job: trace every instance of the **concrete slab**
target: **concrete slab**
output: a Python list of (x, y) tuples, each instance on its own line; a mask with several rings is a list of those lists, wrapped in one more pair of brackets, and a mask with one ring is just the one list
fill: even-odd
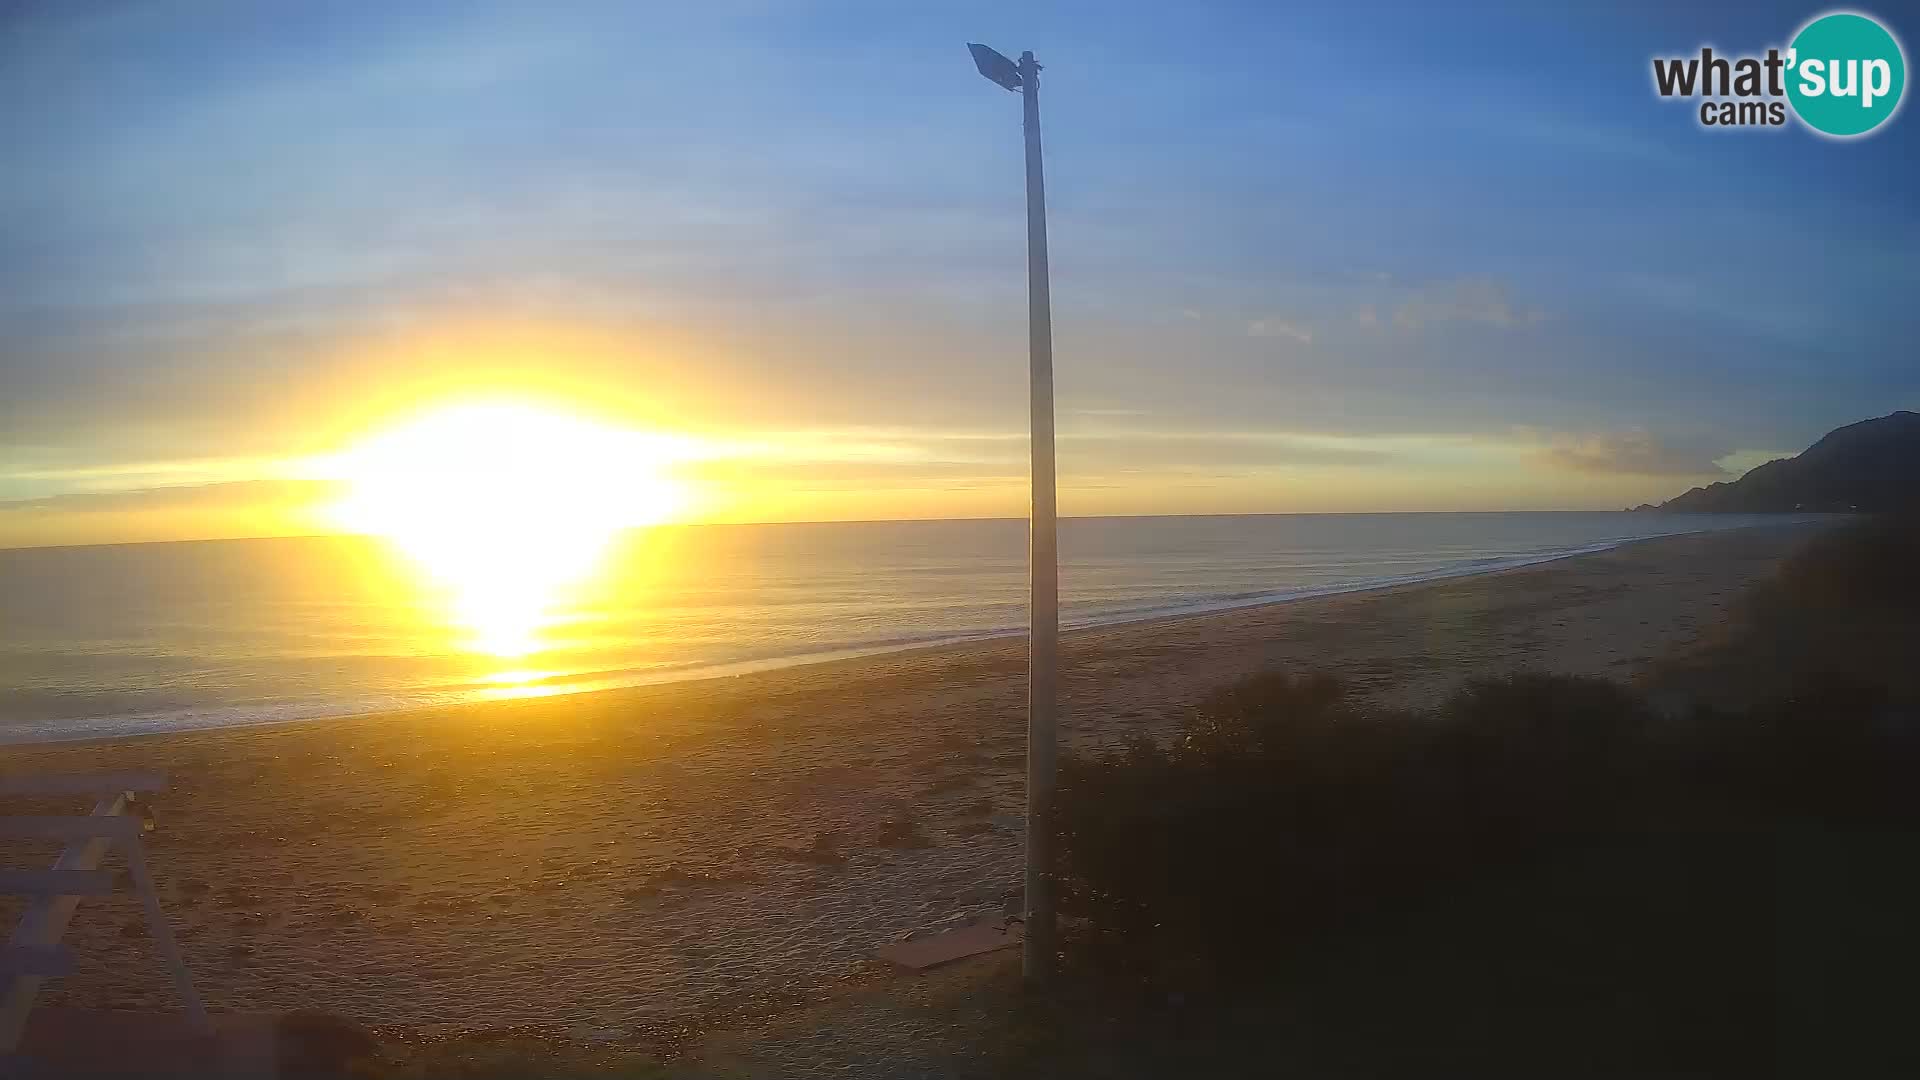
[(910, 970), (918, 971), (1015, 945), (1022, 941), (1022, 924), (1016, 920), (998, 918), (968, 925), (951, 931), (914, 938), (883, 947), (875, 952), (878, 958)]

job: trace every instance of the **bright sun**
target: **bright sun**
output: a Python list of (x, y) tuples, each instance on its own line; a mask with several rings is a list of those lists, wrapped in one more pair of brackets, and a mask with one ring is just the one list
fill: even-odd
[(617, 531), (671, 519), (684, 507), (685, 491), (668, 471), (680, 454), (674, 437), (621, 429), (527, 403), (488, 401), (443, 407), (370, 437), (336, 459), (348, 491), (330, 515), (342, 529), (385, 536), (414, 559), (446, 593), (452, 618), (471, 635), (471, 648), (498, 656), (517, 658), (539, 650), (541, 634), (562, 591), (592, 576)]

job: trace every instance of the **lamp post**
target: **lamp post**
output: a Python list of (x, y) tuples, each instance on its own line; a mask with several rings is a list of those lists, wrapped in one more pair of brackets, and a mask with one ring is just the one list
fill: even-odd
[(1049, 980), (1054, 965), (1056, 922), (1052, 851), (1055, 776), (1058, 609), (1058, 572), (1051, 317), (1039, 107), (1039, 66), (1031, 52), (1023, 52), (1018, 64), (983, 44), (968, 45), (982, 76), (1023, 97), (1027, 202), (1032, 501), (1030, 531), (1030, 675), (1023, 968), (1027, 981), (1041, 985)]

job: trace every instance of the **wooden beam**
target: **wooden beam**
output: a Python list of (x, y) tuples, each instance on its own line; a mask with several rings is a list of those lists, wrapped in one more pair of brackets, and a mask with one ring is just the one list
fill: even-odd
[(32, 870), (0, 869), (0, 893), (16, 895), (51, 896), (69, 895), (78, 896), (103, 896), (115, 893), (119, 873), (111, 870)]
[[(16, 947), (43, 948), (58, 945), (81, 899), (71, 894), (39, 898), (28, 905), (7, 944)], [(45, 976), (22, 972), (9, 977), (4, 996), (0, 1001), (0, 1056), (16, 1050), (29, 1013)], [(53, 870), (97, 871), (114, 839), (113, 833), (97, 829), (77, 835), (54, 864)], [(122, 793), (97, 801), (90, 819), (54, 818), (13, 818), (0, 821), (118, 821), (124, 824), (135, 824), (123, 816), (128, 804), (128, 795)], [(128, 833), (137, 843), (138, 831)]]
[[(63, 840), (71, 842), (98, 838), (112, 840), (137, 840), (144, 828), (142, 820), (117, 812), (111, 815), (71, 816), (14, 816), (0, 817), (0, 835), (30, 838)], [(122, 795), (118, 801), (125, 802)]]
[(64, 946), (10, 946), (0, 947), (0, 975), (9, 976), (57, 977), (69, 974), (72, 969), (72, 953)]

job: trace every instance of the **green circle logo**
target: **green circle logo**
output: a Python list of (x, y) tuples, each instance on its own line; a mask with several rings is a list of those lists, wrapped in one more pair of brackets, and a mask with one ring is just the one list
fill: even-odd
[(1833, 137), (1854, 137), (1871, 131), (1895, 114), (1902, 100), (1905, 80), (1905, 60), (1900, 45), (1891, 33), (1874, 19), (1856, 13), (1833, 13), (1811, 21), (1793, 40), (1788, 51), (1788, 98), (1800, 119), (1817, 131)]

